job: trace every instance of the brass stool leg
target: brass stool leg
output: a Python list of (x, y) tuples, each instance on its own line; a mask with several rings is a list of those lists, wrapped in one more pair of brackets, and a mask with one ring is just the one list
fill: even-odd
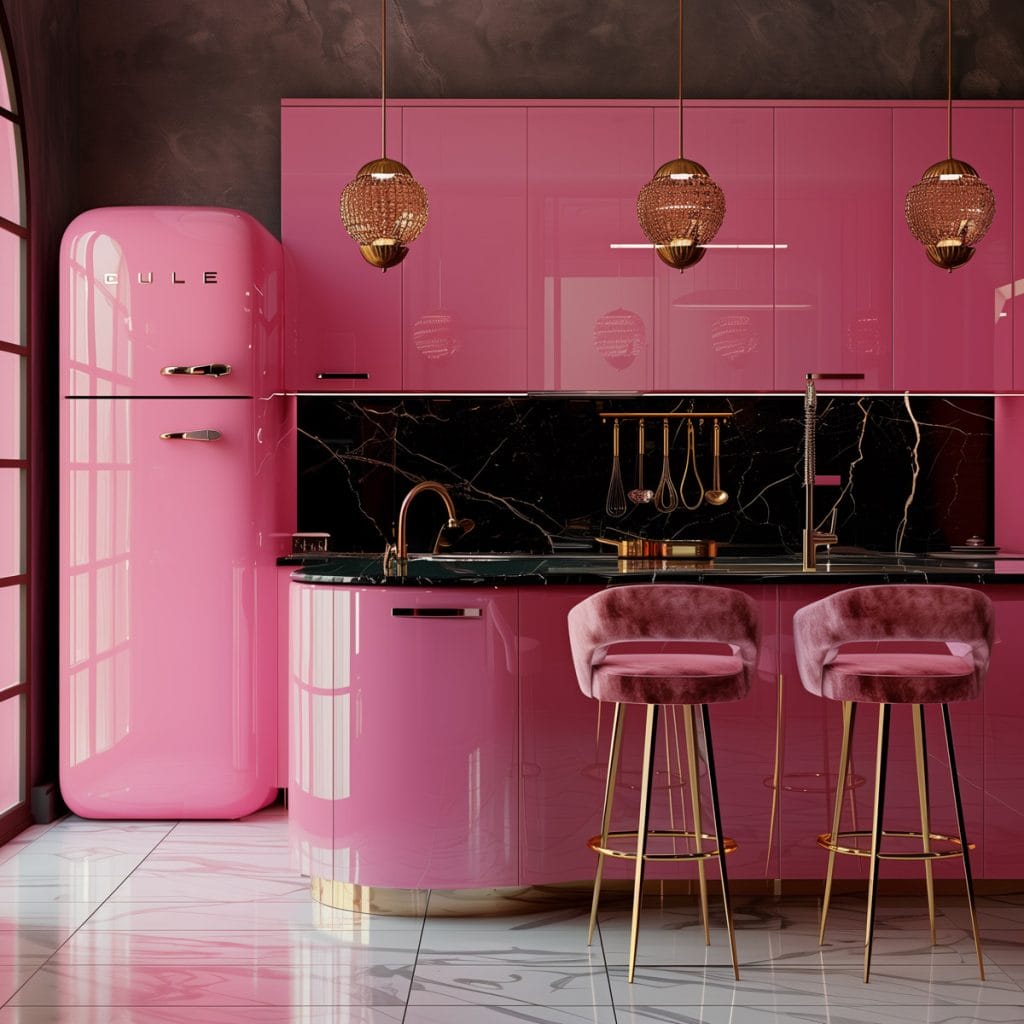
[(777, 692), (774, 765), (772, 779), (772, 795), (765, 867), (766, 876), (770, 867), (779, 799), (779, 788), (781, 784), (783, 771), (783, 678), (780, 673), (777, 682)]
[(657, 704), (648, 704), (647, 709), (644, 757), (642, 774), (640, 812), (638, 826), (635, 881), (629, 955), (628, 982), (633, 983), (638, 937), (639, 914), (641, 902), (650, 810), (652, 779), (654, 772), (657, 721), (659, 708)]
[[(694, 843), (696, 852), (702, 852), (702, 821), (700, 809), (700, 797), (695, 740), (695, 719), (693, 706), (686, 706), (683, 710), (693, 821)], [(697, 859), (699, 882), (701, 913), (704, 926), (705, 944), (710, 945), (708, 895), (704, 863), (702, 859)]]
[[(912, 714), (915, 747), (922, 840), (922, 851), (926, 854), (931, 853), (930, 840), (930, 813), (926, 739), (924, 727), (924, 705), (913, 705)], [(936, 945), (936, 928), (934, 887), (932, 865), (928, 858), (924, 861), (930, 928), (931, 945)]]
[[(703, 730), (705, 739), (706, 759), (709, 781), (723, 897), (723, 904), (729, 939), (735, 979), (740, 979), (733, 921), (729, 897), (725, 844), (725, 840), (722, 829), (712, 739), (707, 705), (701, 704)], [(694, 710), (690, 706), (687, 710), (691, 716)]]
[(891, 705), (883, 702), (879, 707), (878, 742), (877, 749), (874, 806), (870, 861), (867, 914), (865, 937), (864, 982), (868, 983), (872, 950), (876, 895), (879, 864), (879, 852), (882, 836), (882, 824), (884, 808), (887, 756)]
[[(856, 715), (856, 703), (847, 700), (843, 705), (843, 731), (832, 824), (830, 838), (831, 844), (836, 845), (841, 819), (842, 804), (844, 798), (849, 767), (850, 749)], [(823, 944), (830, 902), (836, 850), (830, 848), (829, 852), (819, 934), (819, 945)]]
[[(624, 705), (616, 702), (614, 711), (607, 777), (602, 817), (601, 846), (607, 847), (612, 809), (612, 801), (617, 773), (624, 715)], [(599, 901), (605, 855), (599, 852), (595, 878), (587, 940), (587, 946), (591, 945), (595, 926)]]
[(978, 926), (973, 882), (963, 812), (948, 705), (943, 703), (942, 707), (951, 780), (956, 812), (958, 829), (972, 929), (981, 980), (985, 980), (982, 950)]

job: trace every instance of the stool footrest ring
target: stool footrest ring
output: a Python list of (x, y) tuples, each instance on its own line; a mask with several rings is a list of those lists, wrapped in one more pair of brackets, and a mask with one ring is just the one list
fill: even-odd
[[(705, 860), (719, 855), (718, 846), (711, 849), (684, 853), (647, 853), (643, 856), (644, 861), (684, 861)], [(612, 857), (636, 861), (637, 857), (636, 850), (626, 851), (602, 845), (602, 835), (594, 835), (586, 843), (594, 852)], [(699, 836), (694, 831), (650, 829), (647, 832), (648, 837), (695, 839)], [(609, 831), (607, 839), (624, 838), (631, 839), (635, 847), (638, 837), (637, 830), (631, 831)], [(731, 837), (723, 837), (723, 847), (726, 854), (734, 852), (739, 846)], [(714, 834), (700, 833), (699, 838), (714, 843), (718, 842)]]
[[(959, 858), (963, 857), (962, 843), (958, 838), (936, 833), (929, 833), (928, 838), (931, 841), (950, 843), (957, 849), (907, 852), (884, 852), (880, 850), (877, 855), (880, 860), (919, 860), (926, 861)], [(838, 832), (834, 840), (831, 833), (820, 834), (817, 838), (817, 846), (836, 853), (871, 858), (871, 849), (846, 845), (841, 841), (860, 838), (871, 839), (872, 830), (851, 830)], [(882, 830), (882, 838), (924, 839), (921, 831), (898, 831)], [(975, 844), (968, 843), (967, 850), (975, 850)]]

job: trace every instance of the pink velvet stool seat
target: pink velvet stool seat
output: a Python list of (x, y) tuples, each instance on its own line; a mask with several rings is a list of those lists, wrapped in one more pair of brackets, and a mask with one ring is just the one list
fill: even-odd
[[(617, 586), (595, 594), (570, 610), (568, 618), (571, 649), (579, 685), (586, 696), (615, 704), (601, 831), (588, 842), (598, 855), (588, 939), (592, 942), (605, 856), (628, 858), (636, 862), (628, 980), (634, 981), (640, 904), (646, 861), (694, 859), (698, 868), (705, 937), (709, 942), (707, 891), (703, 860), (716, 856), (719, 862), (725, 915), (735, 976), (740, 977), (729, 898), (725, 854), (737, 846), (721, 830), (713, 750), (707, 704), (741, 699), (748, 693), (757, 663), (760, 630), (757, 606), (746, 594), (725, 588), (688, 585)], [(649, 829), (650, 809), (659, 707), (683, 708), (693, 829)], [(638, 704), (646, 705), (645, 745), (637, 831), (611, 831), (612, 802), (626, 707)], [(714, 834), (704, 833), (701, 821), (695, 710), (699, 705), (702, 714), (703, 748), (710, 791)], [(662, 854), (647, 852), (649, 835), (687, 841), (687, 851)], [(611, 838), (636, 839), (636, 851), (624, 852), (609, 845)], [(730, 653), (706, 652), (708, 644), (728, 648)], [(650, 650), (636, 651), (637, 644), (649, 645)], [(622, 643), (630, 645), (629, 651), (615, 650)]]
[[(799, 672), (804, 687), (814, 695), (842, 702), (844, 726), (831, 832), (819, 836), (818, 844), (830, 851), (819, 938), (823, 943), (836, 852), (870, 858), (864, 969), (864, 981), (869, 979), (879, 862), (885, 859), (919, 859), (924, 862), (932, 940), (936, 940), (932, 860), (958, 857), (962, 860), (979, 972), (984, 975), (970, 864), (970, 846), (966, 838), (948, 704), (978, 698), (987, 669), (994, 635), (994, 616), (991, 601), (979, 592), (962, 587), (925, 584), (858, 587), (842, 591), (804, 607), (794, 615), (794, 638)], [(891, 831), (883, 828), (883, 820), (891, 705), (911, 704), (921, 825), (920, 831)], [(879, 704), (875, 797), (871, 830), (839, 830), (857, 706), (866, 703)], [(955, 837), (933, 832), (928, 797), (929, 788), (923, 710), (925, 704), (941, 705), (957, 824)], [(885, 839), (920, 839), (920, 853), (889, 852)], [(908, 643), (944, 643), (947, 653), (909, 649)], [(866, 850), (850, 841), (869, 837), (871, 848)], [(858, 644), (857, 651), (842, 650), (848, 644)]]

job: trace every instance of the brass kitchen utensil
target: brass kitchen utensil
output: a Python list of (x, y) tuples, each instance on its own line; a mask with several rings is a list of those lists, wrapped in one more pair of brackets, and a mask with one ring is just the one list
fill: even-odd
[(620, 432), (619, 419), (614, 419), (613, 424), (613, 452), (611, 476), (607, 494), (605, 511), (610, 518), (620, 518), (627, 512), (627, 506), (620, 466), (619, 449)]
[(615, 546), (619, 559), (678, 559), (711, 561), (717, 553), (717, 542), (710, 540), (679, 540), (669, 541), (640, 538), (612, 539), (596, 537), (597, 543)]
[(654, 491), (645, 488), (643, 476), (645, 441), (645, 430), (644, 419), (640, 418), (638, 428), (638, 456), (637, 460), (638, 470), (638, 486), (629, 492), (628, 497), (635, 504), (646, 504), (652, 502), (654, 498)]
[(678, 508), (678, 497), (671, 476), (669, 458), (669, 421), (666, 417), (662, 422), (662, 438), (663, 458), (661, 476), (654, 498), (654, 503), (657, 510), (664, 513), (670, 512)]
[[(705, 489), (697, 467), (695, 429), (692, 419), (687, 419), (687, 448), (685, 465), (678, 489), (679, 495), (679, 500), (683, 507), (689, 510), (695, 510), (701, 506), (705, 496)], [(696, 502), (690, 504), (685, 495), (685, 488), (691, 472), (698, 489)]]
[(709, 504), (715, 506), (725, 505), (729, 498), (729, 494), (721, 488), (720, 477), (720, 423), (716, 417), (713, 421), (713, 454), (712, 477), (712, 487), (704, 493), (704, 500)]

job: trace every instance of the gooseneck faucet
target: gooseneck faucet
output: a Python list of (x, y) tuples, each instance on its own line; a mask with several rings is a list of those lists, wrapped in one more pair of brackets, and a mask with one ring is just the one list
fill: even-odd
[(816, 530), (814, 523), (814, 491), (816, 475), (816, 445), (817, 399), (815, 380), (864, 380), (864, 373), (807, 373), (804, 409), (804, 439), (805, 451), (804, 466), (805, 522), (802, 537), (802, 569), (806, 572), (816, 571), (818, 546), (836, 543), (838, 538), (835, 533)]
[(402, 575), (408, 562), (407, 520), (409, 507), (413, 499), (419, 494), (426, 491), (432, 491), (438, 494), (444, 502), (448, 517), (447, 528), (459, 528), (453, 501), (447, 489), (440, 483), (428, 480), (423, 481), (411, 488), (404, 498), (399, 511), (395, 544), (387, 544), (384, 553), (384, 575)]

